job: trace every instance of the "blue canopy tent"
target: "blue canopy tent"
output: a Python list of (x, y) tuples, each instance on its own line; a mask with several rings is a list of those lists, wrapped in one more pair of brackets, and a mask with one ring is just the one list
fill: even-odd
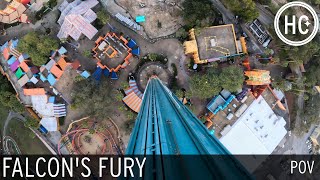
[(140, 48), (139, 47), (137, 48), (132, 50), (132, 54), (138, 56), (140, 55)]
[(141, 22), (145, 22), (146, 21), (145, 16), (136, 16), (136, 21), (137, 23)]
[(88, 78), (90, 77), (90, 73), (89, 72), (85, 70), (85, 72), (84, 70), (81, 74), (82, 77), (87, 79)]

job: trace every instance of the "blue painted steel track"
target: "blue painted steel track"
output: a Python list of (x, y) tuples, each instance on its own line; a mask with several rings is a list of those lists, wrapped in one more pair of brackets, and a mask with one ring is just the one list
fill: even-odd
[[(249, 179), (251, 178), (243, 167), (215, 137), (209, 133), (207, 129), (197, 117), (186, 107), (182, 103), (157, 77), (150, 79), (145, 91), (141, 108), (136, 121), (126, 152), (127, 155), (140, 155), (148, 157), (152, 157), (162, 159), (159, 161), (155, 161), (147, 166), (149, 170), (145, 170), (146, 176), (152, 179), (171, 179), (172, 177), (185, 177), (188, 179), (198, 178), (203, 176), (207, 179), (224, 179), (228, 177), (228, 179)], [(196, 170), (193, 163), (196, 163)], [(165, 156), (167, 155), (176, 155), (174, 156)], [(178, 157), (182, 157), (179, 161)]]

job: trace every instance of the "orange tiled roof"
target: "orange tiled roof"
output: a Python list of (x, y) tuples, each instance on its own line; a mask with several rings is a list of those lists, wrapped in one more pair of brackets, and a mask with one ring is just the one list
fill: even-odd
[(28, 72), (30, 68), (29, 67), (26, 63), (27, 62), (23, 61), (20, 63), (20, 66), (24, 72)]
[(10, 49), (8, 47), (3, 50), (3, 55), (6, 60), (8, 60), (10, 56)]
[(63, 72), (61, 69), (60, 69), (55, 65), (53, 66), (52, 66), (51, 70), (50, 70), (52, 74), (56, 76), (58, 79), (62, 76)]
[(24, 95), (30, 95), (28, 96), (35, 95), (45, 95), (45, 91), (44, 88), (34, 88), (32, 89), (23, 89)]
[(67, 63), (63, 57), (61, 57), (58, 62), (58, 64), (64, 72), (65, 68), (66, 70), (67, 64)]

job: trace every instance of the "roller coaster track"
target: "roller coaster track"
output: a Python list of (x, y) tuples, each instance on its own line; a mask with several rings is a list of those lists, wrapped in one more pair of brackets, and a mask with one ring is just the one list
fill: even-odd
[[(13, 155), (20, 155), (22, 154), (17, 144), (14, 139), (9, 136), (4, 136), (3, 139), (3, 148), (4, 154)], [(15, 153), (11, 153), (10, 148), (10, 143), (13, 146)]]

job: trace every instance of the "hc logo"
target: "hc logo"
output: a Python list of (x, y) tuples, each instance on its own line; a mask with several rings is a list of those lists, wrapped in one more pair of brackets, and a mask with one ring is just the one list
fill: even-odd
[[(298, 23), (298, 29), (300, 33), (301, 34), (305, 35), (306, 34), (309, 32), (309, 29), (307, 29), (303, 30), (302, 28), (302, 24), (305, 24), (308, 28), (311, 23), (309, 21), (309, 17), (305, 15), (303, 15), (299, 18)], [(293, 21), (289, 22), (289, 16), (287, 15), (285, 15), (285, 34), (288, 34), (289, 33), (288, 30), (291, 25), (292, 30), (292, 34), (296, 34), (296, 16), (294, 15), (292, 16), (292, 20)]]
[[(274, 24), (274, 26), (276, 33), (281, 40), (285, 43), (289, 45), (296, 46), (301, 46), (306, 44), (312, 40), (316, 35), (318, 31), (319, 27), (319, 20), (318, 16), (316, 12), (311, 6), (306, 3), (297, 1), (293, 2), (291, 2), (286, 4), (280, 8), (275, 17)], [(280, 29), (280, 24), (282, 27), (283, 23), (281, 25), (279, 20), (281, 16), (284, 11), (290, 8), (295, 8), (293, 7), (305, 8), (310, 14), (308, 17), (306, 14), (301, 16), (299, 18), (295, 15), (290, 16), (286, 15), (284, 17), (285, 21), (284, 26), (284, 34)], [(283, 35), (287, 35), (290, 33), (298, 36), (294, 36), (293, 38), (295, 37), (299, 38), (298, 33), (302, 35), (306, 35), (309, 37), (307, 37), (303, 40), (299, 40), (289, 39)], [(291, 31), (288, 30), (291, 29)]]

